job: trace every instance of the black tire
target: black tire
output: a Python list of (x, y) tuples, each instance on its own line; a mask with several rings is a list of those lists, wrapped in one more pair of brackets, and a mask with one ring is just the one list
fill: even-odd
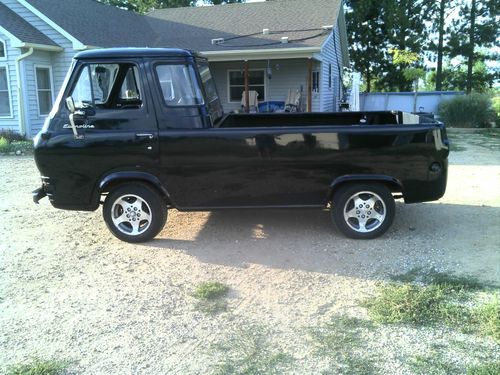
[(119, 185), (108, 194), (103, 206), (103, 216), (109, 230), (118, 238), (123, 241), (134, 243), (146, 242), (153, 239), (163, 228), (167, 219), (167, 206), (162, 196), (153, 188), (146, 184), (138, 182), (131, 182)]
[[(390, 190), (385, 185), (374, 183), (361, 183), (357, 184), (349, 184), (341, 187), (334, 195), (332, 201), (332, 208), (331, 212), (332, 220), (338, 230), (348, 237), (355, 239), (372, 239), (380, 236), (388, 230), (394, 220), (395, 212), (395, 202)], [(362, 207), (354, 206), (355, 199)]]

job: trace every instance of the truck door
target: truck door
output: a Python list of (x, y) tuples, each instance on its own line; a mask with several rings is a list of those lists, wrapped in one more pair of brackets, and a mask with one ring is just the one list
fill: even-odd
[(78, 135), (74, 136), (69, 120), (69, 112), (62, 101), (59, 111), (53, 120), (55, 133), (50, 140), (50, 152), (61, 157), (51, 159), (55, 163), (61, 164), (59, 170), (65, 171), (66, 176), (60, 176), (59, 183), (69, 185), (60, 187), (61, 190), (70, 191), (83, 197), (90, 197), (96, 182), (105, 175), (115, 171), (152, 171), (158, 166), (158, 132), (155, 116), (149, 112), (153, 107), (150, 102), (149, 88), (146, 80), (142, 78), (142, 62), (138, 61), (83, 61), (78, 63), (62, 99), (72, 96), (76, 110), (74, 118)]

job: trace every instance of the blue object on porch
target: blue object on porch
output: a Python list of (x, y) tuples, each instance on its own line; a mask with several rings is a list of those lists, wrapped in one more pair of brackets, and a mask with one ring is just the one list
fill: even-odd
[(259, 103), (258, 108), (259, 108), (259, 112), (275, 112), (280, 110), (283, 111), (285, 107), (285, 102), (281, 101), (268, 101), (270, 102), (265, 102)]

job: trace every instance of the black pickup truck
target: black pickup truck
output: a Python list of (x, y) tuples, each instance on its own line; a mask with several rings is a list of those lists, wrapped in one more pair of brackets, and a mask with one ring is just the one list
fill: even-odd
[(168, 207), (184, 211), (255, 208), (330, 208), (334, 224), (343, 233), (351, 238), (367, 239), (382, 235), (392, 223), (395, 213), (394, 198), (403, 198), (406, 203), (438, 200), (446, 190), (448, 146), (445, 128), (442, 123), (399, 112), (289, 113), (257, 114), (224, 114), (218, 94), (206, 59), (191, 51), (175, 49), (126, 49), (87, 50), (76, 55), (53, 109), (35, 140), (35, 160), (42, 177), (42, 186), (33, 193), (35, 203), (47, 195), (55, 208), (75, 210), (96, 210), (102, 202), (104, 220), (113, 234), (123, 241), (138, 242), (150, 240), (160, 232), (166, 223)]

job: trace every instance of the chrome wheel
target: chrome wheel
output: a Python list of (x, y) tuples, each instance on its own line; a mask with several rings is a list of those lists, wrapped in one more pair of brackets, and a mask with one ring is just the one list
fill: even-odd
[(369, 233), (374, 231), (382, 225), (386, 217), (387, 213), (386, 205), (381, 197), (376, 193), (369, 191), (363, 191), (353, 194), (346, 202), (343, 211), (344, 219), (347, 225), (353, 230), (359, 233)]
[(142, 234), (150, 227), (152, 219), (152, 212), (150, 207), (144, 199), (136, 195), (128, 194), (127, 195), (123, 195), (116, 199), (113, 204), (111, 210), (111, 218), (114, 225), (120, 232), (132, 236), (136, 236)]

